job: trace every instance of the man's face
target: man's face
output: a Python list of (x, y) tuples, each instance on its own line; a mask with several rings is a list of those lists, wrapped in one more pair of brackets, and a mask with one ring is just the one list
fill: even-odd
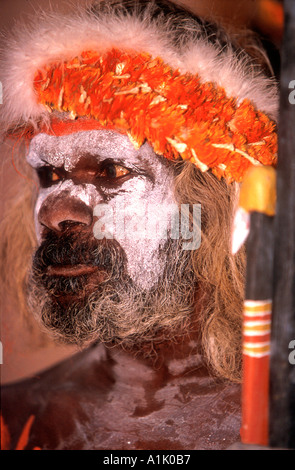
[[(161, 238), (161, 233), (151, 236), (128, 237), (114, 231), (114, 220), (100, 215), (118, 215), (116, 221), (127, 221), (135, 231), (147, 215), (147, 202), (152, 208), (168, 206), (176, 203), (173, 191), (174, 176), (172, 166), (154, 153), (147, 142), (139, 149), (135, 149), (127, 136), (105, 130), (96, 130), (75, 133), (59, 137), (39, 133), (32, 141), (27, 159), (38, 175), (40, 187), (35, 209), (35, 223), (39, 247), (35, 254), (28, 289), (30, 302), (39, 319), (55, 334), (70, 342), (82, 343), (95, 340), (134, 342), (153, 336), (157, 331), (168, 328), (168, 319), (177, 324), (177, 312), (185, 307), (182, 303), (190, 305), (193, 286), (188, 287), (185, 297), (181, 288), (178, 296), (176, 287), (191, 278), (188, 262), (188, 254), (182, 251), (177, 242)], [(106, 232), (98, 237), (95, 229), (98, 223)]]

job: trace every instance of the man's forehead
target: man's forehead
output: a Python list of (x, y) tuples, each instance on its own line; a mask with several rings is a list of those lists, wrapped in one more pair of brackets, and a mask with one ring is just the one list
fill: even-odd
[(90, 131), (82, 131), (60, 136), (51, 135), (44, 133), (37, 134), (31, 141), (27, 158), (28, 163), (35, 168), (42, 166), (47, 163), (56, 167), (64, 166), (67, 171), (71, 171), (83, 156), (90, 155), (96, 158), (98, 163), (108, 158), (128, 164), (144, 164), (153, 161), (160, 163), (159, 158), (154, 152), (151, 146), (146, 141), (139, 149), (135, 148), (128, 136), (112, 130), (92, 130)]

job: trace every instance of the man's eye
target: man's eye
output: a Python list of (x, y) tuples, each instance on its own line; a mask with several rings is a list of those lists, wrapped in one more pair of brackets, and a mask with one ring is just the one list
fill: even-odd
[(114, 179), (122, 177), (127, 175), (130, 174), (130, 170), (120, 165), (116, 164), (108, 163), (103, 166), (98, 174), (99, 177), (106, 177), (112, 179)]
[(60, 171), (52, 167), (42, 167), (37, 170), (38, 176), (42, 187), (47, 187), (63, 179)]
[(51, 179), (52, 182), (59, 181), (61, 178), (59, 174), (54, 170), (52, 170), (50, 175)]

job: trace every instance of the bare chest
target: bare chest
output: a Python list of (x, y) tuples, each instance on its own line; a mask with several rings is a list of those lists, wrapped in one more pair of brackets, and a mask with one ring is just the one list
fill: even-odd
[(29, 416), (34, 415), (34, 421), (30, 430), (27, 448), (39, 447), (43, 449), (64, 449), (153, 450), (224, 449), (239, 439), (240, 419), (240, 391), (238, 386), (219, 383), (211, 377), (200, 367), (190, 369), (184, 372), (176, 368), (162, 367), (155, 371), (147, 366), (135, 364), (126, 357), (121, 360), (101, 362), (85, 370), (78, 368), (76, 373), (66, 374), (64, 370), (58, 369), (44, 376), (37, 382), (33, 382), (8, 390), (5, 402), (5, 418), (12, 433), (12, 447), (15, 446), (24, 425)]

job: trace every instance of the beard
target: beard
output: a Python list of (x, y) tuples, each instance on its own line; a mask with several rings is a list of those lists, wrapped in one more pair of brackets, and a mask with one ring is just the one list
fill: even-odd
[[(149, 289), (144, 289), (135, 284), (127, 272), (127, 261), (124, 251), (117, 241), (104, 239), (99, 241), (86, 234), (76, 233), (60, 235), (50, 232), (35, 253), (27, 284), (28, 304), (36, 319), (54, 338), (67, 344), (76, 344), (83, 347), (97, 341), (112, 344), (118, 344), (129, 349), (141, 349), (145, 345), (177, 338), (188, 332), (194, 311), (196, 286), (196, 281), (192, 266), (190, 252), (182, 249), (181, 240), (167, 240), (164, 247), (160, 249), (159, 256), (165, 259), (165, 267), (155, 286)], [(62, 275), (62, 270), (58, 272), (61, 266), (67, 266), (69, 275)], [(79, 270), (80, 266), (87, 266), (86, 270)]]

